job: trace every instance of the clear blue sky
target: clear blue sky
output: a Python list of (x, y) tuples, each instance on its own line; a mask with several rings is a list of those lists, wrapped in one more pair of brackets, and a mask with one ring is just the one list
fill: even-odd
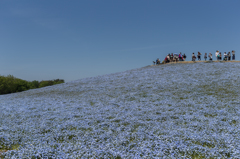
[(67, 81), (71, 81), (83, 78), (133, 69), (149, 65), (157, 58), (163, 59), (167, 53), (186, 53), (188, 61), (192, 52), (213, 53), (217, 50), (221, 52), (236, 51), (236, 60), (240, 60), (240, 0), (234, 0), (127, 0), (35, 0), (0, 0), (0, 7), (0, 75), (6, 75), (10, 74), (16, 77), (30, 81), (35, 80), (50, 80), (59, 78)]

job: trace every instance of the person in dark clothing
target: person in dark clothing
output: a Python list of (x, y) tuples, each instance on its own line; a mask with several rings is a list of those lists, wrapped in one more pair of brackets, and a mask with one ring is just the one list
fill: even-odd
[(231, 52), (228, 52), (228, 61), (232, 60), (231, 59)]
[(186, 58), (187, 57), (184, 52), (183, 58), (184, 62)]
[(156, 64), (160, 64), (160, 62), (159, 57), (156, 61)]
[(197, 56), (199, 61), (201, 61), (201, 53), (199, 51)]
[(235, 60), (235, 52), (236, 51), (232, 50), (232, 60)]

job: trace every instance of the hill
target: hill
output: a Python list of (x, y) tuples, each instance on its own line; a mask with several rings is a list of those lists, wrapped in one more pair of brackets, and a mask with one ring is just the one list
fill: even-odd
[(6, 158), (16, 157), (23, 158), (48, 158), (52, 157), (67, 158), (138, 158), (142, 157), (149, 158), (161, 158), (165, 157), (176, 158), (184, 157), (189, 158), (207, 158), (211, 157), (234, 158), (240, 158), (240, 140), (239, 136), (240, 130), (240, 110), (239, 106), (240, 102), (239, 90), (240, 86), (240, 63), (195, 63), (189, 64), (160, 65), (155, 67), (147, 67), (111, 74), (78, 80), (66, 83), (18, 93), (0, 96), (0, 149), (5, 152), (1, 155)]

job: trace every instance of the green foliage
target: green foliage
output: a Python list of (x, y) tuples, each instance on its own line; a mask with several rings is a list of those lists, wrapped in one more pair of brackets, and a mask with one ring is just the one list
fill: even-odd
[(39, 81), (33, 80), (35, 81), (30, 82), (33, 84), (34, 88), (39, 88)]
[(64, 83), (64, 80), (60, 79), (53, 80), (43, 81), (40, 82), (35, 80), (31, 82), (17, 78), (11, 75), (7, 75), (9, 76), (0, 76), (0, 95), (3, 94), (7, 94), (12, 93), (25, 91), (31, 89), (39, 88), (53, 85), (57, 84)]
[(52, 85), (52, 83), (47, 81), (41, 81), (39, 84), (39, 88), (44, 87), (51, 85)]
[(53, 85), (57, 84), (64, 83), (64, 80), (57, 79), (55, 80), (41, 81), (39, 84), (39, 88)]

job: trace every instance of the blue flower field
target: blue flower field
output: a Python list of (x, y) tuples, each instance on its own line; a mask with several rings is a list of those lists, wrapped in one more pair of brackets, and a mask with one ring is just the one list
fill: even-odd
[(145, 67), (122, 72), (78, 80), (66, 83), (28, 91), (0, 96), (0, 150), (2, 158), (37, 158), (67, 158), (71, 159), (82, 158), (195, 158), (240, 158), (240, 63), (218, 63), (171, 64)]

